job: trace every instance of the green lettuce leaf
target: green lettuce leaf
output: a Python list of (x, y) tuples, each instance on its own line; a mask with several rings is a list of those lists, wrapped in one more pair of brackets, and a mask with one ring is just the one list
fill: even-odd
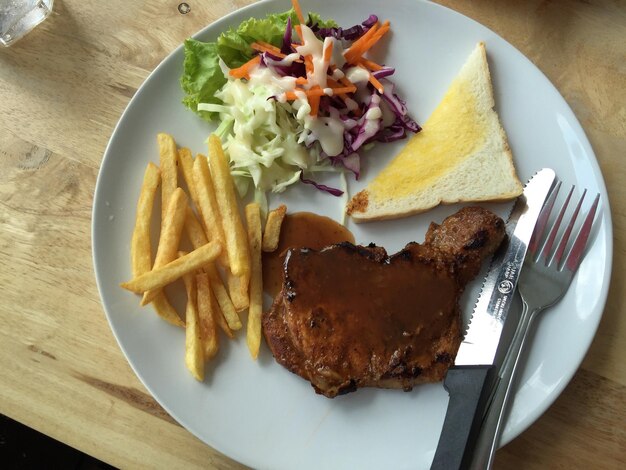
[(243, 22), (235, 29), (230, 29), (219, 36), (217, 42), (219, 55), (230, 68), (238, 67), (252, 58), (253, 50), (249, 45), (256, 41), (261, 41), (269, 43), (279, 47), (282, 45), (282, 40), (288, 19), (291, 15), (292, 23), (297, 20), (295, 13), (293, 10), (279, 14), (270, 14), (266, 18), (262, 19), (251, 18)]
[[(298, 22), (295, 10), (291, 10), (277, 14), (270, 14), (262, 19), (251, 18), (241, 23), (236, 29), (232, 28), (220, 35), (216, 42), (206, 43), (191, 39), (185, 40), (185, 51), (184, 70), (181, 80), (181, 85), (185, 95), (182, 103), (205, 120), (209, 121), (219, 118), (216, 112), (198, 111), (196, 106), (200, 103), (210, 103), (221, 104), (220, 100), (214, 96), (216, 91), (220, 89), (227, 81), (218, 65), (220, 57), (229, 68), (237, 68), (252, 58), (253, 50), (250, 46), (254, 41), (262, 41), (280, 47), (289, 16), (295, 26)], [(333, 20), (323, 21), (318, 13), (309, 13), (309, 21), (313, 24), (318, 23), (319, 27), (337, 27)]]
[(185, 94), (183, 104), (204, 119), (208, 121), (218, 117), (218, 113), (197, 110), (197, 105), (202, 102), (207, 103), (221, 104), (221, 100), (215, 97), (215, 93), (228, 81), (219, 66), (219, 60), (216, 43), (205, 43), (190, 38), (185, 41), (184, 48), (185, 57), (184, 62), (184, 72), (181, 78), (181, 85)]

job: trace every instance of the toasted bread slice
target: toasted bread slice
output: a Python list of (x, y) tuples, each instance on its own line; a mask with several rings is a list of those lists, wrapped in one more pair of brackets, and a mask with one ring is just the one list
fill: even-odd
[(423, 127), (421, 132), (413, 136), (397, 156), (375, 178), (366, 188), (355, 195), (347, 205), (347, 213), (357, 222), (397, 218), (425, 211), (441, 204), (476, 201), (501, 201), (515, 198), (522, 193), (523, 187), (516, 174), (507, 138), (494, 109), (494, 99), (484, 43), (480, 42), (471, 54), (452, 83), (445, 96)]

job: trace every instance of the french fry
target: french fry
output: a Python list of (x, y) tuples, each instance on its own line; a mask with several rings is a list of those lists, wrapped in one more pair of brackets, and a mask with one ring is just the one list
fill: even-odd
[(221, 311), (213, 290), (211, 295), (213, 306), (214, 306), (213, 310), (215, 314), (215, 318), (216, 324), (220, 326), (220, 327), (229, 338), (231, 339), (235, 338), (233, 332), (228, 325), (224, 316)]
[[(145, 171), (143, 184), (137, 206), (137, 210), (136, 221), (131, 242), (131, 265), (133, 278), (150, 271), (152, 266), (151, 255), (151, 243), (150, 228), (154, 202), (157, 188), (160, 183), (160, 171), (158, 167), (152, 163), (149, 163)], [(158, 315), (173, 325), (184, 327), (184, 323), (163, 292), (161, 292), (153, 301), (153, 305)]]
[[(224, 228), (221, 221), (220, 212), (216, 199), (216, 195), (212, 178), (206, 158), (204, 155), (198, 155), (193, 166), (193, 177), (198, 199), (198, 203), (200, 208), (199, 213), (202, 218), (203, 225), (209, 240), (215, 240), (219, 242), (226, 248)], [(224, 266), (228, 266), (229, 260), (227, 251), (225, 249), (220, 256), (219, 261)]]
[(193, 169), (194, 161), (191, 152), (188, 148), (182, 148), (178, 150), (178, 163), (189, 192), (193, 204), (200, 215), (200, 210), (198, 197), (195, 183), (193, 175)]
[(177, 171), (176, 167), (177, 155), (176, 143), (172, 136), (164, 133), (157, 134), (157, 140), (159, 148), (161, 177), (162, 181), (162, 220), (165, 220), (165, 214), (169, 201), (177, 187)]
[(209, 150), (210, 158), (209, 162), (214, 185), (218, 208), (221, 216), (225, 241), (225, 247), (228, 257), (231, 272), (236, 276), (247, 276), (250, 268), (249, 253), (246, 234), (241, 218), (236, 194), (228, 162), (224, 154), (219, 137), (213, 134), (209, 138)]
[(222, 248), (219, 243), (213, 241), (183, 256), (176, 259), (161, 267), (145, 273), (127, 282), (120, 284), (121, 287), (136, 293), (141, 293), (153, 289), (161, 288), (186, 274), (203, 267), (217, 258)]
[(247, 309), (249, 305), (249, 296), (248, 289), (249, 287), (250, 273), (249, 269), (243, 276), (236, 276), (228, 270), (226, 270), (226, 281), (228, 288), (229, 295), (236, 311), (241, 311)]
[(247, 205), (245, 209), (250, 257), (251, 263), (249, 295), (249, 309), (246, 340), (251, 355), (255, 360), (258, 356), (261, 339), (261, 318), (263, 306), (263, 296), (261, 255), (261, 227), (260, 206), (256, 203), (252, 203)]
[(238, 310), (225, 287), (214, 265), (206, 268), (210, 278), (213, 291), (214, 294), (229, 328), (236, 331), (242, 328), (242, 324), (239, 316), (237, 312)]
[(164, 291), (160, 291), (151, 303), (160, 317), (171, 324), (181, 327), (185, 328), (185, 322), (181, 318), (178, 313), (168, 300)]
[[(210, 263), (205, 266), (205, 271), (209, 274), (212, 292), (217, 300), (219, 307), (219, 311), (215, 313), (218, 318), (218, 323), (229, 337), (234, 337), (231, 330), (237, 330), (242, 328), (242, 323), (214, 264)], [(185, 226), (187, 234), (195, 250), (208, 242), (200, 224), (194, 214), (192, 210), (188, 207)], [(219, 317), (223, 317), (221, 322)]]
[(281, 228), (287, 209), (285, 205), (282, 205), (277, 208), (269, 212), (262, 241), (262, 250), (265, 252), (272, 252), (277, 249), (279, 242)]
[(191, 243), (195, 250), (209, 242), (204, 231), (193, 210), (188, 206), (186, 210), (185, 226), (185, 230), (189, 239)]
[(199, 381), (204, 381), (204, 355), (197, 306), (197, 292), (194, 275), (186, 273), (183, 277), (187, 294), (186, 321), (185, 348), (185, 362), (188, 369), (194, 377)]
[(157, 189), (160, 183), (160, 170), (155, 164), (149, 163), (146, 168), (137, 206), (135, 225), (131, 241), (130, 251), (131, 257), (131, 269), (134, 277), (151, 270), (152, 265), (151, 256), (151, 243), (150, 228), (153, 206)]
[(219, 346), (216, 326), (215, 315), (213, 308), (212, 296), (209, 278), (206, 273), (199, 273), (196, 275), (197, 295), (197, 302), (199, 323), (205, 360), (211, 359), (217, 354)]
[[(170, 199), (163, 222), (153, 269), (159, 268), (163, 266), (176, 258), (176, 253), (178, 249), (185, 220), (188, 197), (181, 188), (176, 188)], [(142, 306), (147, 304), (154, 299), (159, 292), (159, 289), (145, 292), (141, 304)]]

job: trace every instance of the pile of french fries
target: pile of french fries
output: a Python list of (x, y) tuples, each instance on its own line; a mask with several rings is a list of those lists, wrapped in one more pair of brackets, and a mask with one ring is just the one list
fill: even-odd
[[(137, 207), (136, 220), (130, 247), (132, 274), (133, 278), (120, 286), (142, 296), (141, 305), (152, 304), (158, 315), (170, 323), (185, 328), (185, 364), (196, 380), (204, 380), (205, 362), (217, 354), (219, 348), (218, 327), (230, 338), (243, 327), (240, 314), (248, 309), (246, 339), (252, 358), (258, 357), (261, 340), (261, 321), (263, 302), (261, 251), (272, 251), (277, 249), (281, 226), (286, 210), (284, 205), (270, 212), (263, 232), (260, 208), (256, 202), (245, 206), (245, 227), (240, 213), (239, 202), (230, 172), (229, 164), (218, 137), (212, 134), (209, 139), (209, 158), (200, 154), (194, 158), (188, 148), (178, 148), (172, 135), (161, 133), (157, 137), (159, 152), (159, 167), (150, 162), (146, 169)], [(184, 320), (167, 298), (164, 287), (182, 277), (187, 297)], [(150, 229), (154, 203), (159, 185), (161, 186), (162, 207), (160, 233), (155, 258), (153, 263)], [(190, 252), (180, 250), (184, 230), (193, 248)], [(188, 190), (189, 197), (179, 183), (178, 169)]]

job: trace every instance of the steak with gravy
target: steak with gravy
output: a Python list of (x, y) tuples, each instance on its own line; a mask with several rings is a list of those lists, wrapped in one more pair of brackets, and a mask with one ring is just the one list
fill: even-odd
[(431, 224), (423, 244), (410, 243), (398, 253), (388, 256), (384, 248), (373, 246), (356, 246), (347, 242), (330, 246), (318, 251), (306, 248), (289, 248), (285, 256), (282, 287), (271, 308), (263, 317), (263, 333), (276, 360), (290, 371), (310, 381), (316, 392), (331, 398), (364, 387), (401, 388), (407, 391), (419, 383), (440, 381), (453, 363), (462, 338), (459, 299), (464, 287), (480, 270), (482, 261), (496, 250), (505, 236), (504, 223), (499, 217), (482, 208), (468, 207), (445, 219), (441, 225)]

